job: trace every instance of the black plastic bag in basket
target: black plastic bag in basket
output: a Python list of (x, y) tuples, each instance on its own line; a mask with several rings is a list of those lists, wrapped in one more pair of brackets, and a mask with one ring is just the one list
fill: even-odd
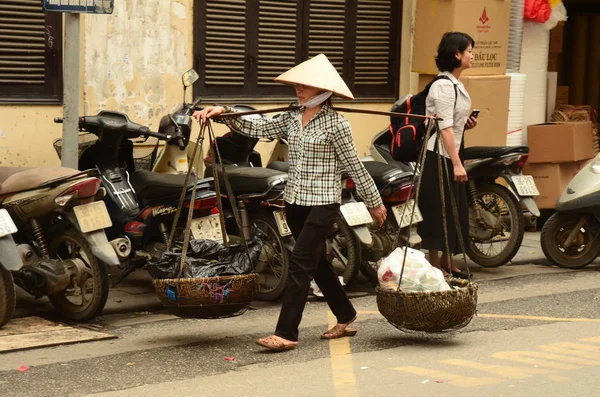
[(148, 263), (147, 268), (151, 276), (155, 279), (197, 278), (240, 275), (252, 273), (263, 246), (262, 242), (256, 239), (247, 243), (248, 254), (243, 244), (232, 245), (227, 247), (214, 240), (191, 240), (183, 272), (180, 278), (181, 250), (165, 252), (159, 260)]

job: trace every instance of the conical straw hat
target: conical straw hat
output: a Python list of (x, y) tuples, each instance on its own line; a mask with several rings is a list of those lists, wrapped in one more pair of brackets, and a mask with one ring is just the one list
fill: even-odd
[(338, 96), (354, 100), (355, 98), (335, 68), (324, 54), (320, 54), (294, 67), (276, 78), (276, 82), (295, 85), (300, 84), (313, 87), (332, 92)]

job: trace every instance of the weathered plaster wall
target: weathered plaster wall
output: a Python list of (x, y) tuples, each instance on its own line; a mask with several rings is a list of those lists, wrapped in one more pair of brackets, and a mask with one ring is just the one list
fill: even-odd
[(160, 118), (182, 101), (182, 87), (180, 77), (182, 73), (193, 66), (193, 25), (193, 0), (123, 0), (115, 3), (115, 13), (110, 16), (87, 16), (85, 27), (85, 72), (84, 111), (90, 115), (104, 109), (120, 111), (128, 114), (132, 120), (151, 127), (157, 127)]
[(60, 165), (60, 161), (52, 145), (53, 140), (61, 136), (61, 126), (53, 123), (53, 118), (62, 116), (62, 108), (58, 106), (23, 106), (1, 105), (0, 110), (0, 167), (52, 166)]

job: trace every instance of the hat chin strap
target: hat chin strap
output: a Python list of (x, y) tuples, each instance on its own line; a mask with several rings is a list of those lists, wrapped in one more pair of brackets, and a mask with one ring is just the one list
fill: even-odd
[(322, 93), (312, 97), (303, 104), (300, 104), (303, 106), (310, 109), (315, 107), (321, 104), (331, 97), (333, 93), (332, 91), (326, 91)]

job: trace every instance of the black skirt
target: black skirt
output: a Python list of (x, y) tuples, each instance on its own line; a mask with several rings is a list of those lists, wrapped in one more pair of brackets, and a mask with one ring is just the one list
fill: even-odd
[[(458, 208), (458, 219), (454, 218), (448, 185), (442, 163), (442, 169), (445, 203), (443, 207), (440, 192), (437, 154), (427, 151), (421, 182), (419, 202), (419, 207), (423, 216), (423, 221), (418, 224), (418, 232), (422, 239), (422, 248), (427, 249), (436, 249), (443, 252), (449, 252), (454, 255), (462, 253), (457, 226), (460, 226), (460, 231), (463, 236), (463, 241), (465, 245), (469, 244), (468, 238), (469, 218), (466, 184), (454, 181), (453, 167), (450, 159), (442, 157), (442, 162), (446, 161), (450, 178), (452, 191)], [(444, 207), (446, 215), (448, 243), (446, 247), (443, 217)]]

